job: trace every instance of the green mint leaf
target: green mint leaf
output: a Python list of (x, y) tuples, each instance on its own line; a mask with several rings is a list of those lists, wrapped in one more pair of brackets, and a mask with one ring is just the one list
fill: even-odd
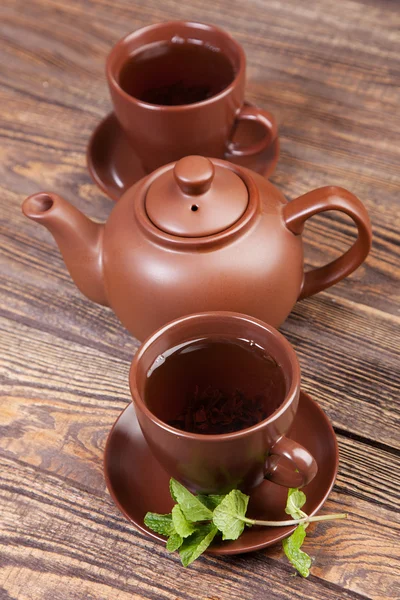
[(292, 564), (303, 577), (308, 577), (312, 561), (309, 555), (304, 552), (300, 548), (306, 536), (305, 525), (299, 524), (291, 536), (283, 540), (283, 548), (287, 557)]
[(218, 529), (212, 524), (202, 524), (197, 526), (195, 532), (191, 535), (184, 539), (179, 551), (181, 559), (182, 565), (186, 567), (199, 557), (209, 546), (218, 532)]
[(299, 519), (303, 518), (307, 516), (301, 509), (304, 505), (306, 501), (306, 495), (301, 491), (295, 488), (289, 488), (288, 493), (287, 502), (285, 510), (286, 514), (291, 515), (293, 519)]
[(165, 515), (154, 513), (148, 512), (145, 516), (144, 520), (144, 524), (150, 529), (162, 535), (169, 536), (173, 534), (175, 530), (173, 523), (171, 514), (165, 514)]
[(212, 518), (214, 525), (223, 533), (222, 540), (236, 540), (243, 532), (245, 524), (243, 520), (246, 512), (249, 499), (249, 497), (238, 490), (232, 490), (220, 503), (215, 509)]
[(182, 545), (183, 541), (183, 538), (177, 533), (173, 533), (168, 539), (167, 541), (166, 548), (168, 552), (173, 552), (178, 549)]
[(187, 520), (179, 505), (175, 504), (172, 510), (172, 521), (176, 532), (180, 537), (185, 538), (192, 534), (195, 530), (195, 526)]
[(206, 507), (212, 511), (218, 506), (225, 497), (225, 495), (215, 495), (211, 494), (207, 495), (203, 494), (198, 494), (197, 497)]
[(170, 492), (172, 497), (179, 505), (184, 515), (188, 521), (193, 522), (208, 520), (212, 520), (212, 511), (207, 508), (202, 502), (175, 479), (170, 479)]

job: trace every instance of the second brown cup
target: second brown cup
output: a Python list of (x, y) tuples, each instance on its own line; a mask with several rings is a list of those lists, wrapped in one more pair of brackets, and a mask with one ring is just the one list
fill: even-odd
[[(150, 26), (129, 34), (115, 45), (108, 57), (106, 67), (107, 78), (116, 115), (147, 172), (188, 155), (195, 154), (223, 159), (227, 153), (231, 156), (250, 156), (258, 154), (271, 145), (277, 137), (277, 127), (274, 117), (269, 113), (256, 107), (244, 105), (245, 71), (246, 61), (243, 49), (228, 33), (214, 26), (199, 23), (175, 21)], [(256, 120), (262, 125), (265, 135), (259, 142), (247, 147), (238, 147), (231, 141), (236, 127), (241, 120)], [(202, 48), (211, 51), (228, 65), (231, 75), (221, 81), (223, 90), (208, 84), (208, 77), (215, 80), (218, 61), (201, 56)], [(182, 60), (175, 56), (168, 56), (157, 66), (160, 53), (169, 48), (181, 55)], [(179, 103), (179, 89), (188, 89), (190, 103)], [(140, 63), (147, 57), (150, 62), (143, 67)], [(184, 56), (186, 47), (193, 57)], [(158, 90), (156, 94), (145, 94), (153, 91), (156, 84)], [(206, 98), (202, 98), (201, 91), (203, 87)], [(154, 58), (155, 62), (153, 70), (150, 63)]]
[[(294, 349), (277, 330), (261, 321), (242, 314), (227, 312), (208, 312), (186, 316), (171, 322), (150, 336), (139, 349), (132, 363), (130, 374), (130, 388), (137, 417), (144, 436), (155, 457), (170, 475), (179, 480), (193, 491), (207, 493), (223, 493), (237, 487), (245, 491), (260, 484), (265, 478), (286, 487), (299, 487), (311, 482), (317, 471), (316, 461), (306, 449), (286, 436), (295, 418), (299, 400), (300, 386), (300, 369)], [(207, 435), (178, 429), (157, 417), (146, 403), (146, 386), (149, 375), (165, 359), (164, 354), (174, 347), (184, 345), (190, 340), (209, 339), (215, 336), (237, 340), (248, 340), (269, 354), (284, 373), (287, 388), (283, 399), (271, 415), (252, 426), (231, 433)], [(174, 375), (163, 393), (163, 403), (174, 402), (174, 394), (180, 393), (185, 382), (177, 379)], [(214, 367), (221, 385), (228, 388), (232, 383), (233, 373), (222, 369), (217, 356)], [(241, 377), (242, 383), (252, 385), (252, 375), (243, 371)], [(192, 375), (186, 372), (186, 378)]]

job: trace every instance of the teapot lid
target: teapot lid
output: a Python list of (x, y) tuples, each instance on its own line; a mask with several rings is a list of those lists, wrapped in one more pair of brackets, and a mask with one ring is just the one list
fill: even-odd
[(233, 225), (243, 214), (247, 208), (249, 197), (247, 187), (241, 178), (227, 166), (214, 165), (210, 159), (200, 156), (188, 156), (181, 159), (155, 179), (148, 189), (145, 202), (147, 215), (158, 228), (170, 234), (185, 237), (199, 237), (208, 236), (222, 231)]

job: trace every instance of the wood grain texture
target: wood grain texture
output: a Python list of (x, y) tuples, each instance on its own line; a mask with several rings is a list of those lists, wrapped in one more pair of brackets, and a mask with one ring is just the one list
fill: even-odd
[[(112, 424), (130, 400), (128, 380), (129, 361), (123, 358), (36, 330), (15, 322), (7, 329), (11, 321), (0, 317), (0, 338), (8, 341), (8, 348), (0, 346), (0, 354), (5, 356), (0, 374), (4, 400), (1, 424), (0, 449), (7, 456), (72, 480), (98, 492), (104, 488), (101, 459), (106, 437)], [(389, 508), (397, 505), (400, 497), (400, 474), (396, 469), (396, 451), (391, 447), (382, 448), (370, 446), (366, 455), (365, 444), (371, 444), (372, 440), (359, 441), (345, 430), (339, 436), (342, 467), (337, 484), (343, 492)]]
[[(398, 539), (400, 524), (395, 524), (396, 514), (380, 507), (374, 509), (374, 530), (366, 513), (367, 503), (334, 492), (325, 507), (328, 511), (347, 510), (351, 518), (347, 521), (314, 526), (304, 548), (316, 558), (315, 573), (306, 581), (290, 576), (292, 569), (282, 556), (282, 551), (276, 548), (241, 557), (222, 558), (204, 557), (190, 569), (182, 570), (176, 556), (166, 554), (163, 544), (154, 543), (123, 521), (109, 498), (101, 496), (41, 470), (39, 482), (36, 469), (4, 458), (0, 462), (2, 470), (1, 499), (6, 512), (1, 536), (5, 547), (2, 564), (6, 590), (11, 596), (19, 588), (13, 583), (12, 570), (21, 569), (23, 577), (29, 577), (47, 592), (55, 582), (61, 590), (73, 580), (69, 598), (82, 598), (87, 590), (104, 587), (124, 594), (135, 593), (139, 585), (142, 598), (192, 598), (227, 597), (242, 600), (261, 597), (273, 587), (277, 597), (289, 599), (305, 593), (312, 599), (369, 597), (380, 598), (395, 597), (396, 577), (400, 575)], [(387, 547), (392, 546), (392, 565), (387, 560)], [(387, 520), (393, 524), (386, 527)], [(371, 586), (375, 592), (370, 595)]]
[[(145, 3), (122, 0), (2, 0), (0, 14), (0, 600), (105, 600), (152, 599), (251, 600), (260, 598), (375, 599), (397, 598), (400, 558), (399, 537), (399, 288), (400, 213), (399, 208), (400, 119), (399, 6), (395, 0), (316, 0), (311, 3), (275, 0), (217, 0), (212, 3), (149, 0)], [(85, 152), (89, 134), (111, 108), (104, 75), (104, 60), (112, 45), (125, 33), (150, 23), (177, 18), (202, 20), (226, 27), (244, 46), (248, 61), (247, 99), (274, 112), (280, 125), (281, 158), (272, 180), (291, 199), (311, 189), (329, 184), (345, 186), (364, 201), (371, 215), (374, 235), (372, 254), (356, 273), (324, 293), (298, 304), (281, 329), (295, 347), (301, 363), (304, 389), (320, 402), (336, 428), (340, 451), (339, 476), (324, 511), (349, 511), (349, 521), (313, 525), (304, 547), (315, 559), (309, 580), (295, 577), (279, 546), (247, 556), (226, 558), (204, 557), (186, 570), (164, 548), (137, 531), (120, 515), (105, 489), (101, 459), (110, 427), (129, 400), (128, 373), (130, 361), (138, 346), (110, 310), (90, 303), (75, 289), (50, 234), (21, 216), (20, 205), (25, 196), (44, 188), (60, 193), (93, 218), (105, 221), (114, 205), (92, 183), (86, 169)], [(356, 232), (349, 221), (333, 212), (311, 219), (304, 236), (308, 267), (320, 265), (335, 257), (351, 243)]]

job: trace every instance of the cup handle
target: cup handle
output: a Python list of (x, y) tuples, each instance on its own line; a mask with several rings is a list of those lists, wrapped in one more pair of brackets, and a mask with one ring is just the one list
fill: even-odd
[[(264, 478), (282, 486), (296, 488), (307, 485), (315, 476), (318, 470), (317, 463), (311, 454), (302, 446), (296, 442), (284, 436), (282, 436), (274, 445), (271, 449), (265, 464), (265, 471)], [(283, 456), (290, 460), (294, 468), (292, 469), (287, 466), (279, 460)]]
[(227, 152), (230, 156), (241, 157), (251, 156), (260, 153), (272, 144), (277, 137), (278, 129), (276, 121), (272, 114), (255, 106), (244, 105), (237, 116), (234, 125), (232, 136), (240, 121), (245, 120), (256, 121), (260, 123), (264, 130), (264, 135), (262, 139), (256, 143), (246, 147), (240, 147), (232, 141), (227, 141)]
[(366, 208), (356, 196), (343, 188), (332, 186), (328, 186), (314, 190), (299, 197), (285, 205), (283, 209), (283, 217), (287, 228), (296, 235), (300, 235), (303, 231), (304, 226), (307, 219), (318, 213), (331, 210), (338, 210), (350, 216), (358, 227), (358, 237), (353, 246), (341, 256), (328, 264), (305, 273), (302, 287), (298, 300), (308, 297), (333, 285), (353, 272), (365, 259), (370, 251), (372, 240), (372, 234), (370, 220)]

